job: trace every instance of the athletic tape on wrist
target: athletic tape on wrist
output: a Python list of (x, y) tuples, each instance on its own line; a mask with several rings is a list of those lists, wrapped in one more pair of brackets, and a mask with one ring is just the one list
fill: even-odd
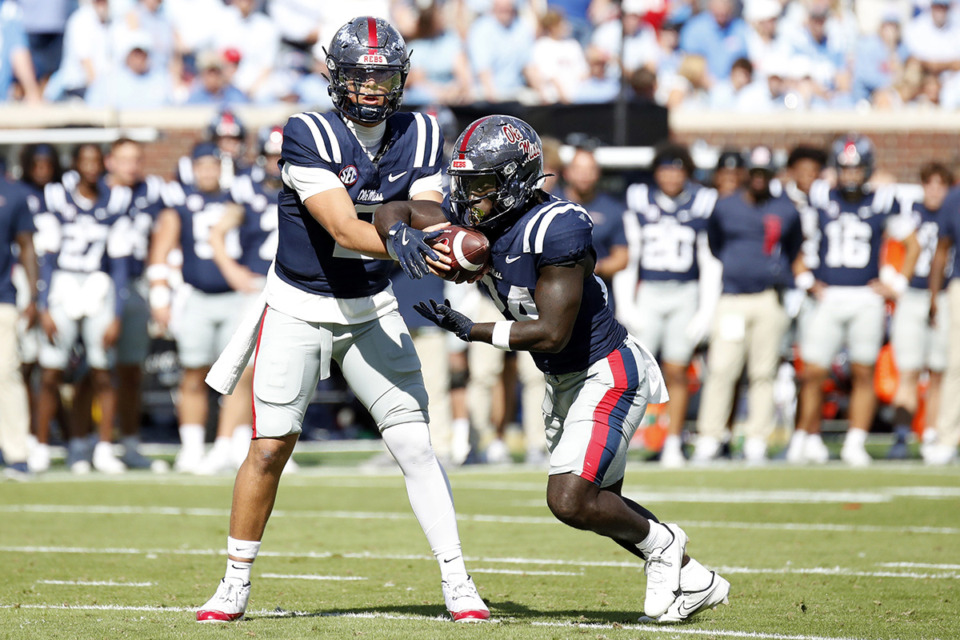
[(808, 291), (815, 285), (815, 277), (811, 271), (804, 271), (795, 277), (795, 284), (797, 288), (803, 291)]
[(514, 323), (513, 321), (497, 321), (494, 325), (491, 341), (492, 345), (499, 349), (507, 351), (511, 350), (509, 344), (511, 329)]
[(156, 309), (168, 307), (170, 306), (172, 298), (171, 290), (165, 286), (153, 286), (149, 292), (149, 305), (151, 309)]

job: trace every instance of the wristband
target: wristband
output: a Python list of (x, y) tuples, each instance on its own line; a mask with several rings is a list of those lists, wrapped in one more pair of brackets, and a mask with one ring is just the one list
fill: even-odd
[(815, 277), (811, 271), (804, 271), (795, 277), (795, 282), (796, 288), (805, 292), (810, 290), (815, 285)]
[(514, 323), (513, 321), (499, 321), (494, 323), (491, 341), (492, 345), (499, 349), (507, 351), (511, 350), (509, 343), (511, 329)]
[(891, 288), (898, 297), (904, 293), (908, 287), (909, 283), (906, 277), (890, 265), (886, 265), (880, 269), (879, 278), (881, 282)]
[(168, 265), (159, 263), (150, 265), (145, 269), (145, 274), (148, 281), (166, 281), (168, 278), (170, 269)]
[(170, 288), (165, 286), (154, 286), (149, 291), (149, 305), (151, 309), (157, 309), (169, 307), (172, 299), (172, 294)]

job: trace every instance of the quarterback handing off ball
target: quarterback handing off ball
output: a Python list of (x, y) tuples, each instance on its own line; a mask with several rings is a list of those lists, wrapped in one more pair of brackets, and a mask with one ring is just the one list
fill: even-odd
[(465, 282), (482, 273), (490, 260), (490, 243), (486, 236), (479, 231), (458, 226), (450, 226), (442, 229), (441, 234), (434, 240), (435, 244), (444, 245), (450, 249), (448, 256), (452, 259), (451, 269), (443, 275), (444, 279), (457, 283)]

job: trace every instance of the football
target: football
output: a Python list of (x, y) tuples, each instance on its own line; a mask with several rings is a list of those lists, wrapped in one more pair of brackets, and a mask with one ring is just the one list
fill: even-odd
[(435, 245), (443, 245), (451, 248), (448, 256), (452, 259), (451, 269), (443, 276), (447, 280), (459, 283), (466, 282), (484, 269), (489, 262), (490, 254), (490, 243), (486, 236), (479, 231), (458, 226), (450, 226), (441, 230), (441, 234), (433, 241)]

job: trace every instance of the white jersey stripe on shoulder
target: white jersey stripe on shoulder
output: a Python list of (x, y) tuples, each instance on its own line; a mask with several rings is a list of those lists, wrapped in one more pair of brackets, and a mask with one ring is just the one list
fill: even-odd
[(178, 163), (179, 178), (183, 184), (193, 184), (194, 180), (192, 160), (187, 156), (181, 156)]
[(530, 253), (531, 249), (530, 237), (534, 228), (541, 217), (551, 209), (563, 203), (561, 202), (555, 202), (540, 210), (528, 223), (524, 229), (523, 250), (526, 253)]
[(648, 187), (646, 184), (638, 183), (629, 186), (627, 190), (627, 203), (629, 208), (638, 212), (644, 210), (648, 202)]
[(338, 163), (342, 162), (342, 156), (339, 142), (332, 128), (328, 122), (320, 113), (314, 112), (310, 112), (310, 115), (314, 116), (321, 124), (326, 132), (329, 139), (333, 162)]
[(426, 123), (421, 113), (414, 112), (414, 116), (417, 128), (417, 139), (416, 148), (414, 156), (414, 168), (420, 168), (424, 166), (424, 156), (426, 145)]
[(322, 137), (315, 121), (306, 114), (300, 113), (301, 114), (296, 114), (292, 117), (299, 119), (305, 123), (313, 136), (318, 153), (323, 160), (327, 162), (331, 162), (331, 158), (327, 150)]
[(440, 144), (440, 127), (434, 115), (428, 115), (427, 117), (430, 124), (431, 132), (431, 148), (428, 165), (432, 167), (436, 166), (439, 159), (438, 156), (438, 152)]
[(112, 213), (119, 213), (124, 211), (129, 208), (131, 191), (128, 187), (117, 186), (110, 189), (110, 196), (108, 200), (107, 207), (108, 212)]
[(571, 210), (582, 209), (579, 205), (572, 203), (568, 203), (563, 206), (554, 207), (545, 215), (540, 223), (534, 245), (534, 253), (542, 253), (546, 234), (549, 227), (554, 218), (560, 214)]

